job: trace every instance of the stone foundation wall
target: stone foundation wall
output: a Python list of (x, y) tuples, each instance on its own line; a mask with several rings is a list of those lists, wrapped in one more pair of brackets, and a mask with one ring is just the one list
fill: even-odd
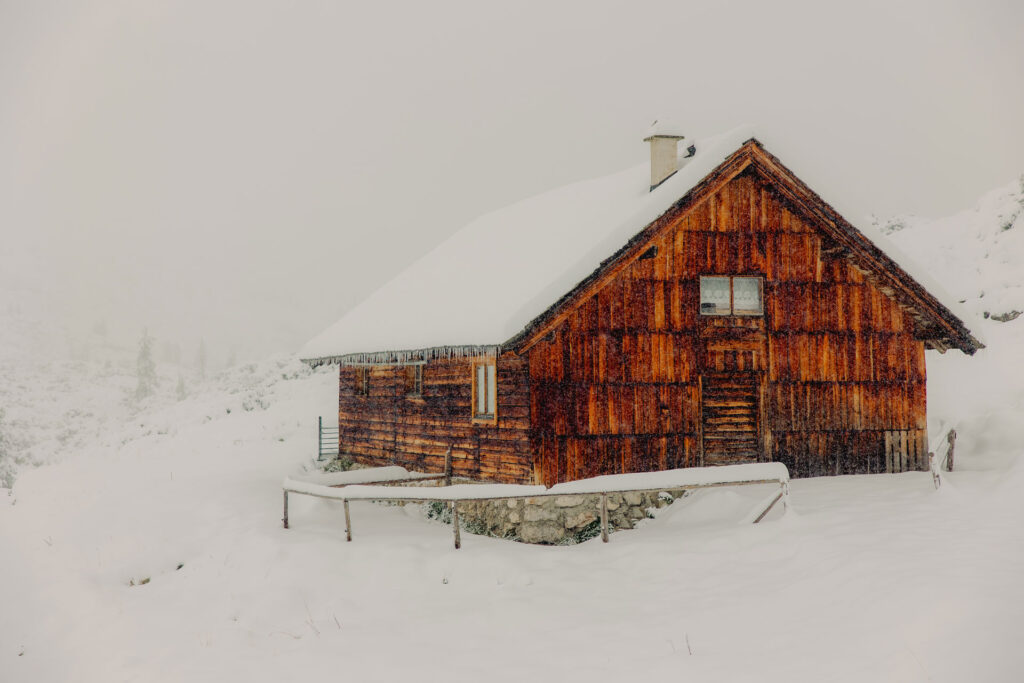
[[(489, 501), (459, 501), (460, 526), (466, 532), (537, 544), (570, 544), (580, 542), (599, 535), (600, 505), (601, 497), (598, 493)], [(669, 489), (659, 492), (631, 492), (608, 495), (609, 531), (632, 529), (636, 522), (649, 517), (648, 510), (661, 508), (686, 495), (686, 489)], [(340, 458), (326, 466), (325, 471), (361, 469), (371, 467)], [(427, 508), (428, 516), (450, 522), (450, 512), (446, 503)], [(460, 484), (488, 483), (459, 478), (452, 482)], [(437, 486), (436, 482), (424, 482), (422, 486)]]
[[(600, 506), (601, 496), (596, 494), (581, 494), (492, 501), (459, 501), (459, 513), (463, 528), (470, 533), (478, 533), (530, 543), (563, 544), (584, 541), (599, 534)], [(685, 494), (683, 489), (660, 492), (631, 492), (608, 495), (609, 530), (631, 529), (637, 521), (650, 517), (647, 510), (664, 507)]]

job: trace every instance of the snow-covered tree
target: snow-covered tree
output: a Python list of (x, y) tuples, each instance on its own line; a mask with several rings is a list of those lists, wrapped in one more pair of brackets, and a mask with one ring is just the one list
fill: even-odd
[(187, 397), (187, 393), (185, 385), (184, 380), (181, 374), (179, 372), (177, 387), (176, 391), (178, 400), (183, 400)]
[(154, 339), (148, 335), (148, 330), (144, 330), (143, 335), (139, 342), (137, 361), (137, 385), (135, 395), (136, 399), (143, 399), (153, 394), (156, 388), (157, 382), (156, 368), (153, 358), (153, 345)]

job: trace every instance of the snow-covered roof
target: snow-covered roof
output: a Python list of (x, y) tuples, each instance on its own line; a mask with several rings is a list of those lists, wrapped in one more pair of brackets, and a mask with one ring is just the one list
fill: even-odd
[[(445, 240), (305, 345), (298, 355), (306, 360), (393, 361), (437, 357), (457, 348), (462, 356), (468, 349), (479, 354), (493, 353), (592, 273), (640, 231), (657, 219), (756, 134), (754, 129), (744, 126), (718, 136), (696, 141), (696, 155), (686, 158), (687, 150), (680, 149), (679, 171), (651, 191), (648, 163), (609, 176), (567, 185), (480, 217)], [(858, 229), (951, 311), (958, 311), (957, 303), (872, 228)], [(765, 136), (755, 135), (763, 143)]]

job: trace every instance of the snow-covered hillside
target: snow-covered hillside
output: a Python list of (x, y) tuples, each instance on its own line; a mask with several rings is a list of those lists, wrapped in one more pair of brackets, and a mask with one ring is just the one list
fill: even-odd
[(956, 352), (928, 353), (928, 405), (931, 434), (943, 426), (957, 426), (965, 453), (961, 463), (964, 468), (1005, 468), (1024, 450), (1024, 433), (1017, 428), (1018, 417), (1024, 409), (1024, 318), (1017, 317), (1024, 309), (1024, 175), (984, 196), (975, 207), (944, 219), (930, 220), (911, 215), (877, 222), (893, 242), (920, 263), (975, 317), (966, 323), (988, 347), (971, 358)]
[(1024, 174), (1014, 181), (985, 195), (974, 208), (943, 219), (933, 220), (911, 215), (876, 222), (876, 226), (905, 251), (911, 254), (964, 303), (965, 307), (979, 316), (1006, 320), (1024, 312)]
[(792, 510), (755, 526), (738, 524), (763, 496), (757, 491), (708, 490), (675, 502), (636, 530), (570, 547), (538, 547), (464, 534), (462, 551), (452, 550), (450, 528), (425, 518), (419, 508), (352, 503), (355, 541), (345, 544), (340, 503), (293, 496), (290, 531), (281, 529), (281, 479), (309, 467), (315, 448), (315, 420), (336, 408), (336, 376), (331, 367), (313, 371), (287, 357), (241, 366), (201, 382), (189, 377), (187, 396), (178, 400), (175, 368), (164, 365), (158, 393), (140, 403), (126, 400), (135, 386), (133, 365), (34, 352), (54, 332), (19, 308), (19, 323), (0, 329), (6, 431), (24, 462), (13, 490), (0, 493), (0, 681), (277, 681), (342, 677), (359, 681), (470, 681), (676, 679), (708, 681), (1017, 681), (1024, 661), (1016, 640), (1024, 605), (1024, 421), (1024, 319), (1003, 314), (1024, 309), (1024, 270), (1024, 223), (1020, 182), (983, 199), (978, 208), (939, 222), (900, 218), (889, 237), (924, 264), (978, 319), (966, 322), (988, 346), (973, 357), (928, 353), (931, 428), (958, 428), (957, 467), (937, 492), (928, 473), (831, 477), (792, 482)]

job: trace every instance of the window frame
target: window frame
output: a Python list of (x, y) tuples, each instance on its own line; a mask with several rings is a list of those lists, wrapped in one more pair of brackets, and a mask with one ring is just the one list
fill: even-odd
[[(747, 317), (763, 317), (765, 308), (764, 295), (764, 280), (762, 276), (756, 275), (739, 275), (730, 277), (730, 289), (731, 315)], [(749, 310), (737, 311), (735, 300), (735, 282), (737, 279), (750, 280), (755, 280), (757, 284), (757, 299), (759, 307), (757, 311)]]
[(355, 379), (355, 392), (356, 396), (367, 397), (369, 396), (370, 379), (370, 368), (366, 366), (358, 366), (354, 369), (356, 370)]
[(408, 398), (420, 398), (423, 396), (422, 381), (422, 375), (423, 363), (405, 365), (405, 387), (406, 391), (405, 396)]
[[(716, 317), (763, 317), (765, 310), (764, 294), (765, 290), (763, 275), (755, 274), (747, 275), (700, 275), (698, 282), (698, 312), (699, 316)], [(703, 308), (704, 302), (703, 291), (703, 283), (704, 279), (728, 279), (729, 285), (729, 307), (727, 312), (706, 312)], [(751, 309), (737, 311), (735, 303), (735, 283), (736, 279), (749, 280), (756, 280), (758, 289), (758, 297), (759, 309), (755, 311)]]
[[(486, 361), (475, 361), (472, 365), (472, 400), (471, 405), (472, 423), (477, 424), (497, 424), (498, 415), (497, 388), (497, 364), (495, 359)], [(478, 412), (478, 406), (481, 400), (480, 371), (483, 367), (484, 386), (483, 391), (483, 400), (485, 408), (490, 408), (491, 412)]]

